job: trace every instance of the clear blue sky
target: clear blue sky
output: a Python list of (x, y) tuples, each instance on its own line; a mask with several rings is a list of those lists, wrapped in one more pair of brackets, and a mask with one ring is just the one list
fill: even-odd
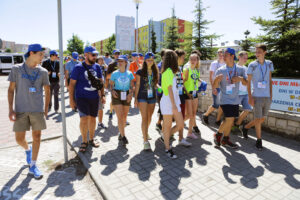
[[(4, 40), (13, 41), (26, 44), (35, 43), (40, 43), (44, 46), (54, 49), (58, 49), (57, 0), (0, 0), (0, 38)], [(109, 37), (115, 30), (115, 15), (135, 17), (136, 13), (135, 5), (132, 0), (62, 0), (63, 24), (63, 36), (64, 48), (66, 48), (67, 41), (72, 35), (72, 33), (77, 34), (84, 42), (88, 41), (91, 43)], [(204, 14), (205, 19), (215, 21), (209, 27), (207, 33), (216, 33), (222, 36), (218, 42), (231, 41), (244, 38), (243, 32), (248, 29), (251, 33), (250, 36), (255, 36), (262, 33), (259, 29), (259, 26), (254, 24), (250, 18), (254, 16), (261, 16), (268, 19), (275, 18), (270, 9), (269, 0), (203, 0), (204, 7), (209, 7)], [(171, 16), (171, 9), (174, 4), (177, 17), (186, 20), (192, 21), (194, 18), (195, 0), (142, 0), (139, 11), (139, 27), (146, 24), (150, 18), (158, 21), (167, 18)]]

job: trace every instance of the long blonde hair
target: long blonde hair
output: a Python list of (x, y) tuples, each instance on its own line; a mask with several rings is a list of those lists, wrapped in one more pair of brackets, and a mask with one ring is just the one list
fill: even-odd
[[(199, 70), (200, 68), (200, 66), (201, 64), (199, 55), (196, 53), (192, 53), (189, 58), (190, 61), (191, 57), (192, 57), (196, 56), (198, 61), (198, 62), (195, 67), (195, 68)], [(191, 63), (189, 60), (190, 64), (191, 66)]]

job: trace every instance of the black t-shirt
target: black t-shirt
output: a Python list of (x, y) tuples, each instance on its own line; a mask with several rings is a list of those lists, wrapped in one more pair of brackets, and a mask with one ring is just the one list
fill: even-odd
[(107, 74), (111, 74), (112, 73), (118, 69), (118, 65), (117, 61), (114, 61), (112, 62), (108, 65)]
[[(136, 72), (137, 73), (135, 74), (140, 76), (140, 86), (138, 94), (138, 99), (148, 99), (148, 94), (147, 94), (149, 86), (148, 76), (143, 76), (142, 73), (142, 69), (140, 69)], [(153, 98), (156, 98), (156, 94), (155, 87), (153, 80), (153, 76), (152, 75), (152, 80), (150, 86), (152, 88), (153, 94)]]
[[(49, 76), (49, 79), (50, 83), (59, 82), (59, 79), (58, 74), (60, 70), (59, 66), (59, 62), (57, 61), (52, 61), (49, 59), (47, 60), (42, 63), (42, 67), (43, 67), (49, 71), (47, 72), (51, 72)], [(54, 79), (53, 75), (53, 71), (54, 72), (56, 73), (56, 77)]]

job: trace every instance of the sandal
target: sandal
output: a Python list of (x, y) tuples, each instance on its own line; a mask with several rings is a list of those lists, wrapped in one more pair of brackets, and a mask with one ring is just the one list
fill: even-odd
[(84, 153), (86, 152), (88, 145), (88, 143), (86, 142), (82, 142), (80, 148), (79, 147), (79, 152)]
[(89, 140), (89, 144), (93, 147), (98, 148), (100, 145), (99, 141), (95, 139), (91, 139), (93, 140)]

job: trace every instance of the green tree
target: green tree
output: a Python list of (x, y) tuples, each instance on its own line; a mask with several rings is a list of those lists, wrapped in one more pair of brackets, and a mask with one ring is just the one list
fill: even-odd
[(7, 53), (11, 53), (13, 51), (9, 48), (6, 48), (5, 52)]
[(105, 47), (105, 52), (107, 52), (111, 55), (116, 46), (116, 41), (115, 34), (114, 34), (110, 37), (109, 37), (107, 45)]
[(166, 40), (163, 44), (164, 48), (175, 50), (175, 49), (179, 48), (179, 37), (180, 39), (178, 32), (177, 19), (175, 15), (175, 9), (173, 6), (172, 11), (171, 23), (168, 29), (166, 37)]
[(68, 40), (67, 49), (69, 52), (73, 52), (75, 51), (79, 53), (80, 54), (82, 54), (84, 52), (83, 49), (84, 43), (78, 36), (73, 34), (71, 39)]
[(156, 42), (156, 34), (154, 30), (154, 27), (153, 22), (152, 20), (151, 33), (151, 49), (154, 54), (156, 54), (157, 43)]
[(242, 40), (242, 42), (240, 46), (241, 46), (243, 50), (249, 52), (251, 45), (252, 47), (252, 43), (248, 38), (248, 37), (250, 33), (247, 29), (244, 33), (245, 36), (245, 40)]
[(221, 36), (214, 34), (206, 34), (206, 30), (208, 29), (208, 25), (212, 23), (214, 21), (211, 21), (205, 20), (203, 14), (205, 10), (206, 12), (206, 8), (203, 8), (202, 4), (202, 0), (196, 0), (197, 4), (196, 3), (196, 8), (194, 11), (195, 15), (195, 19), (193, 22), (193, 32), (194, 34), (192, 38), (193, 43), (193, 47), (201, 52), (202, 56), (201, 57), (202, 60), (211, 59), (215, 58), (215, 52), (213, 46), (213, 41)]
[(258, 36), (257, 40), (266, 44), (268, 48), (268, 53), (266, 58), (272, 60), (274, 64), (275, 70), (274, 75), (282, 77), (300, 77), (300, 72), (299, 68), (300, 62), (300, 11), (298, 3), (298, 0), (271, 0), (270, 2), (272, 6), (273, 13), (277, 18), (273, 20), (267, 20), (260, 17), (253, 17), (252, 19), (256, 24), (260, 25), (265, 34)]

